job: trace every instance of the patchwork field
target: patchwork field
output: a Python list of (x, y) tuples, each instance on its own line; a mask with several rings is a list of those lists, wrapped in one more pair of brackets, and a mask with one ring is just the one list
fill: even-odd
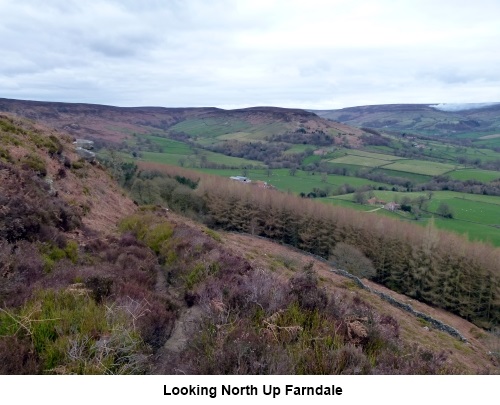
[[(318, 201), (354, 209), (369, 215), (383, 215), (423, 225), (434, 215), (437, 227), (467, 235), (471, 240), (488, 241), (500, 247), (500, 197), (457, 193), (446, 191), (436, 191), (416, 221), (414, 214), (400, 211), (390, 212), (376, 206), (355, 204), (353, 200), (353, 194), (341, 194), (367, 186), (373, 187), (373, 194), (383, 201), (400, 201), (404, 198), (414, 199), (419, 196), (428, 196), (427, 192), (415, 193), (402, 191), (432, 181), (434, 176), (447, 175), (452, 179), (461, 181), (476, 180), (487, 183), (500, 178), (500, 172), (468, 167), (457, 163), (462, 158), (469, 159), (468, 166), (474, 159), (483, 161), (496, 160), (500, 154), (492, 150), (443, 144), (438, 141), (425, 141), (425, 147), (419, 150), (408, 148), (408, 142), (393, 136), (390, 146), (371, 146), (367, 149), (340, 148), (336, 146), (327, 147), (304, 144), (291, 144), (285, 155), (300, 153), (310, 150), (325, 149), (328, 155), (309, 155), (301, 161), (302, 168), (307, 166), (310, 170), (297, 170), (292, 174), (289, 168), (267, 170), (265, 164), (259, 161), (227, 156), (174, 140), (152, 135), (144, 135), (142, 140), (135, 136), (128, 141), (131, 146), (144, 146), (144, 140), (161, 147), (161, 152), (141, 150), (141, 160), (176, 165), (224, 177), (244, 175), (253, 180), (265, 181), (282, 191), (297, 194), (335, 195), (334, 197), (318, 198)], [(273, 131), (284, 131), (283, 123), (249, 125), (249, 122), (232, 118), (226, 121), (216, 118), (193, 119), (176, 125), (172, 129), (189, 134), (195, 142), (201, 145), (209, 145), (230, 140), (249, 142), (259, 140), (269, 144), (265, 137)], [(395, 185), (372, 181), (355, 176), (361, 172), (379, 174), (408, 181), (409, 185), (395, 181)], [(446, 219), (436, 215), (440, 203), (446, 203), (453, 212), (454, 219)], [(224, 164), (234, 169), (220, 169), (206, 168), (206, 163)], [(328, 175), (322, 172), (329, 169), (345, 169), (344, 175)], [(408, 153), (420, 153), (423, 159), (401, 157)], [(487, 142), (500, 142), (500, 138), (490, 137), (480, 141)], [(401, 191), (386, 191), (394, 188)]]
[(156, 136), (150, 135), (146, 136), (143, 136), (143, 138), (147, 139), (162, 147), (162, 152), (165, 153), (183, 155), (188, 155), (193, 153), (193, 149), (185, 143), (174, 140)]
[[(270, 176), (265, 169), (251, 169), (244, 172), (246, 176), (252, 180), (258, 180), (266, 182), (280, 190), (296, 194), (312, 192), (314, 188), (323, 189), (329, 188), (333, 190), (346, 184), (355, 187), (359, 187), (369, 185), (376, 187), (384, 186), (389, 187), (389, 185), (360, 178), (335, 175), (322, 176), (321, 174), (312, 174), (312, 172), (297, 170), (294, 176), (291, 176), (288, 169), (280, 169), (272, 170)], [(224, 177), (234, 176), (243, 174), (242, 170), (196, 169), (203, 172), (213, 174)]]
[(348, 155), (355, 156), (361, 156), (376, 159), (387, 161), (395, 161), (403, 159), (404, 158), (388, 154), (376, 153), (360, 150), (355, 150), (349, 149), (344, 152)]
[(491, 135), (481, 136), (481, 137), (477, 139), (485, 140), (483, 139), (489, 139), (500, 138), (500, 134), (493, 134)]
[(242, 120), (232, 117), (206, 117), (208, 118), (192, 119), (176, 124), (169, 129), (172, 131), (183, 132), (202, 141), (207, 141), (207, 138), (215, 138), (219, 140), (235, 139), (242, 140), (242, 139), (249, 140), (263, 139), (267, 136), (272, 134), (285, 132), (288, 128), (287, 124), (280, 122), (270, 122), (252, 123), (248, 121)]
[[(472, 240), (478, 240), (488, 242), (500, 247), (500, 197), (460, 193), (448, 191), (437, 191), (432, 193), (432, 197), (429, 201), (427, 210), (419, 221), (415, 221), (409, 214), (406, 219), (419, 224), (425, 225), (430, 217), (434, 216), (436, 225), (440, 228), (466, 235)], [(370, 213), (387, 215), (388, 211), (384, 209), (376, 210), (377, 206), (356, 204), (353, 201), (354, 197), (353, 193), (324, 199), (324, 201), (361, 210)], [(373, 190), (374, 194), (377, 198), (386, 202), (398, 202), (405, 198), (415, 199), (420, 196), (428, 197), (428, 192), (397, 192)], [(445, 219), (435, 214), (441, 203), (446, 203), (451, 209), (454, 215), (454, 219)], [(402, 214), (393, 217), (404, 219)], [(355, 207), (357, 205), (361, 208)]]
[(428, 182), (432, 179), (433, 176), (414, 173), (399, 171), (394, 170), (390, 170), (385, 167), (380, 168), (373, 169), (373, 173), (379, 173), (384, 174), (391, 177), (397, 177), (408, 180), (416, 184)]
[(386, 165), (392, 162), (388, 160), (383, 160), (365, 156), (349, 155), (330, 160), (329, 162), (336, 164), (346, 164), (359, 166), (370, 167), (378, 167)]
[(472, 179), (487, 183), (500, 178), (500, 172), (496, 171), (485, 170), (477, 169), (464, 169), (460, 170), (457, 170), (447, 174), (453, 179), (464, 181), (467, 180), (472, 180)]
[(429, 161), (415, 160), (398, 160), (398, 161), (385, 166), (383, 167), (386, 169), (406, 172), (427, 175), (434, 176), (443, 174), (451, 171), (456, 169), (456, 165), (440, 163), (436, 162)]

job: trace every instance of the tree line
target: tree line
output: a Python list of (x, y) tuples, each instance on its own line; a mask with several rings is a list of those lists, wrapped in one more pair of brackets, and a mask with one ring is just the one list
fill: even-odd
[[(257, 189), (221, 178), (163, 165), (145, 164), (144, 168), (171, 178), (180, 175), (198, 182), (196, 189), (192, 189), (178, 183), (183, 189), (181, 203), (178, 192), (170, 194), (177, 197), (172, 202), (212, 227), (230, 231), (244, 232), (269, 238), (326, 258), (330, 257), (335, 246), (340, 242), (356, 247), (372, 262), (376, 272), (374, 280), (408, 296), (450, 311), (483, 327), (490, 327), (499, 323), (500, 317), (500, 251), (490, 245), (470, 242), (457, 235), (437, 230), (432, 224), (424, 228), (387, 218), (360, 213), (352, 210), (330, 206), (273, 190)], [(168, 197), (165, 202), (170, 203)]]

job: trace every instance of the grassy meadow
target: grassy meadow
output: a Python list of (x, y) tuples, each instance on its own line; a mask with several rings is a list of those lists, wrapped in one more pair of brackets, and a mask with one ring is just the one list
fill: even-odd
[[(500, 197), (469, 194), (446, 191), (435, 191), (428, 203), (428, 208), (422, 212), (422, 216), (416, 221), (412, 215), (403, 213), (393, 214), (384, 209), (376, 210), (377, 206), (371, 205), (363, 205), (354, 203), (354, 194), (348, 194), (326, 198), (322, 200), (337, 205), (353, 208), (378, 215), (382, 214), (406, 220), (423, 225), (427, 224), (430, 218), (434, 218), (437, 227), (443, 229), (466, 235), (472, 240), (479, 240), (488, 242), (500, 247)], [(401, 202), (404, 197), (412, 199), (423, 197), (428, 198), (428, 192), (398, 192), (373, 190), (373, 194), (379, 199), (386, 202)], [(438, 208), (441, 203), (447, 204), (453, 212), (453, 219), (443, 218), (437, 214)]]

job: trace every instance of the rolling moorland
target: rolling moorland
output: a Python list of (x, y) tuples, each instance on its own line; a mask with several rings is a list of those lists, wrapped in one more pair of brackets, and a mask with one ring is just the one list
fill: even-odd
[[(2, 117), (2, 224), (2, 352), (6, 357), (14, 344), (22, 355), (11, 360), (5, 372), (34, 372), (125, 373), (134, 372), (247, 373), (458, 373), (495, 372), (497, 365), (494, 331), (499, 319), (498, 248), (494, 214), (497, 203), (497, 151), (427, 136), (386, 133), (370, 128), (354, 128), (301, 111), (265, 107), (232, 111), (212, 109), (121, 109), (113, 107), (1, 100), (0, 108), (10, 112)], [(466, 341), (445, 334), (431, 322), (390, 305), (349, 278), (330, 272), (333, 265), (360, 277), (369, 285), (453, 326)], [(89, 163), (75, 155), (71, 137), (94, 139), (100, 163)], [(462, 237), (436, 230), (443, 227), (489, 243), (471, 243)], [(240, 174), (251, 178), (256, 186), (230, 181), (227, 177)], [(380, 207), (391, 201), (400, 206), (393, 211)], [(35, 196), (43, 201), (37, 211), (32, 203)], [(107, 322), (94, 323), (98, 313)], [(142, 207), (136, 209), (127, 195)]]
[[(479, 125), (474, 133), (462, 132), (447, 136), (432, 136), (406, 132), (394, 130), (408, 120), (406, 114), (413, 116), (425, 112), (436, 122), (459, 113), (439, 111), (426, 105), (358, 107), (359, 124), (374, 123), (370, 121), (373, 109), (391, 113), (392, 120), (401, 119), (390, 131), (363, 127), (357, 128), (324, 119), (305, 111), (263, 107), (228, 111), (211, 108), (181, 109), (145, 108), (122, 108), (79, 104), (47, 103), (0, 99), (0, 110), (17, 114), (59, 129), (75, 137), (93, 139), (102, 159), (109, 158), (109, 150), (116, 152), (112, 158), (130, 162), (152, 162), (188, 167), (198, 171), (222, 176), (247, 175), (251, 180), (264, 181), (282, 191), (365, 212), (369, 215), (383, 215), (424, 226), (432, 220), (435, 226), (464, 235), (471, 240), (500, 245), (500, 225), (496, 210), (500, 202), (500, 156), (494, 135), (484, 135), (485, 131), (494, 132), (496, 106), (467, 110), (459, 114), (473, 114)], [(390, 203), (398, 204), (396, 210), (380, 209)]]
[(353, 107), (334, 110), (327, 110), (313, 111), (319, 116), (341, 122), (358, 127), (366, 127), (397, 132), (407, 132), (435, 136), (448, 136), (469, 138), (479, 145), (498, 145), (498, 141), (490, 142), (498, 133), (500, 122), (499, 114), (500, 110), (500, 103), (467, 104), (459, 105), (435, 104), (405, 104), (383, 105)]

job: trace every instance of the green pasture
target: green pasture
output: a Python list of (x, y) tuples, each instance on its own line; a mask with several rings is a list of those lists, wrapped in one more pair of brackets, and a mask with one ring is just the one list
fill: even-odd
[(497, 134), (493, 134), (482, 136), (479, 138), (478, 139), (482, 140), (489, 139), (493, 139), (500, 138), (500, 134), (496, 133)]
[[(435, 191), (428, 203), (428, 213), (424, 212), (421, 220), (412, 222), (425, 223), (431, 216), (435, 217), (436, 225), (440, 228), (463, 234), (467, 234), (470, 240), (476, 240), (488, 242), (500, 247), (500, 197), (468, 194), (448, 191)], [(387, 202), (394, 201), (401, 201), (403, 197), (408, 197), (413, 200), (419, 196), (428, 197), (427, 192), (398, 192), (374, 190), (374, 195), (379, 199)], [(354, 194), (347, 194), (323, 199), (330, 203), (343, 206), (352, 207), (358, 205), (360, 210), (367, 211), (375, 210), (376, 206), (367, 205), (365, 206), (353, 203)], [(446, 219), (434, 214), (441, 203), (447, 203), (454, 215), (454, 219)], [(386, 210), (371, 211), (375, 214), (387, 214)]]
[(364, 147), (364, 150), (379, 154), (389, 154), (389, 155), (393, 153), (395, 149), (393, 147), (387, 146), (383, 146), (369, 145)]
[(489, 243), (498, 247), (500, 246), (500, 229), (488, 225), (465, 222), (452, 219), (435, 218), (434, 222), (437, 228), (454, 232), (462, 235), (466, 237), (471, 241), (477, 241)]
[(242, 142), (251, 142), (256, 140), (252, 138), (252, 134), (249, 132), (235, 132), (229, 134), (221, 135), (217, 136), (217, 140), (225, 141), (228, 140), (236, 140)]
[(458, 138), (465, 139), (469, 138), (470, 139), (480, 139), (486, 136), (498, 134), (500, 132), (497, 130), (488, 130), (490, 131), (485, 131), (467, 132), (456, 134), (453, 135), (454, 138)]
[[(328, 188), (332, 191), (346, 184), (355, 187), (361, 187), (365, 185), (371, 185), (375, 187), (385, 186), (389, 187), (388, 185), (359, 178), (336, 175), (327, 175), (325, 179), (320, 173), (297, 170), (295, 176), (291, 176), (288, 169), (276, 169), (271, 171), (271, 175), (269, 177), (266, 169), (249, 169), (246, 175), (250, 180), (259, 180), (267, 182), (278, 189), (284, 191), (289, 191), (295, 194), (306, 193), (312, 192), (314, 188), (324, 189)], [(242, 170), (197, 169), (196, 169), (195, 170), (224, 177), (234, 176), (243, 174)]]
[(142, 137), (148, 139), (157, 144), (163, 148), (162, 152), (165, 153), (183, 155), (188, 155), (193, 153), (193, 149), (190, 146), (183, 142), (161, 137), (151, 135), (147, 135)]
[(170, 128), (171, 131), (175, 131), (184, 132), (194, 137), (199, 138), (198, 141), (205, 138), (216, 138), (220, 140), (236, 139), (240, 140), (259, 139), (263, 139), (267, 136), (282, 133), (288, 129), (285, 123), (277, 122), (254, 124), (247, 121), (231, 117), (219, 118), (211, 117), (213, 118), (205, 118), (191, 119), (178, 123)]
[(349, 155), (329, 160), (330, 163), (339, 164), (346, 164), (367, 167), (378, 167), (386, 165), (390, 163), (390, 161), (386, 160), (377, 159), (365, 156)]
[(377, 153), (360, 150), (355, 149), (355, 150), (349, 149), (351, 150), (344, 150), (344, 152), (348, 155), (357, 156), (361, 156), (376, 159), (387, 161), (394, 161), (404, 159), (404, 158), (388, 154)]
[(443, 174), (453, 170), (456, 168), (456, 165), (434, 162), (432, 161), (414, 160), (400, 160), (383, 167), (386, 169), (397, 171), (427, 175), (434, 176)]
[(496, 171), (485, 170), (479, 169), (462, 169), (460, 170), (456, 170), (448, 174), (452, 179), (457, 180), (463, 181), (470, 180), (477, 180), (486, 183), (500, 178), (500, 172)]
[(141, 152), (142, 156), (140, 160), (149, 162), (174, 165), (180, 166), (179, 159), (186, 159), (188, 162), (185, 166), (189, 166), (189, 158), (193, 165), (197, 160), (194, 155), (187, 155), (166, 153), (154, 152)]
[(446, 160), (453, 163), (462, 157), (471, 160), (479, 159), (484, 162), (500, 159), (500, 154), (492, 150), (487, 148), (490, 141), (493, 143), (498, 142), (498, 146), (500, 146), (500, 139), (492, 139), (488, 140), (484, 140), (485, 145), (481, 143), (482, 141), (474, 141), (475, 147), (464, 147), (450, 144), (445, 141), (441, 142), (437, 141), (424, 141), (423, 143), (427, 145), (427, 148), (420, 150), (420, 153), (431, 158), (442, 160)]
[(377, 168), (372, 171), (374, 173), (379, 173), (384, 174), (391, 177), (396, 177), (408, 180), (416, 184), (425, 183), (431, 180), (432, 176), (425, 175), (414, 173), (404, 172), (386, 169), (385, 167), (381, 168)]
[[(410, 199), (414, 199), (420, 196), (425, 196), (428, 194), (425, 192), (399, 192), (387, 190), (372, 190), (373, 194), (379, 199), (386, 202), (396, 202), (400, 201), (404, 197), (409, 197)], [(332, 199), (337, 199), (344, 200), (353, 201), (354, 195), (353, 193), (347, 194), (332, 197)]]
[(436, 212), (440, 203), (445, 202), (450, 206), (454, 214), (454, 219), (459, 220), (470, 221), (494, 226), (496, 225), (500, 225), (500, 196), (497, 204), (489, 203), (468, 199), (456, 198), (447, 198), (439, 196), (430, 200), (429, 205), (429, 211)]
[[(308, 150), (313, 150), (313, 151), (322, 147), (311, 145), (297, 144), (293, 144), (289, 149), (284, 152), (286, 154), (295, 154), (302, 153)], [(327, 150), (329, 148), (322, 148), (323, 149)]]
[(156, 152), (142, 152), (142, 160), (157, 163), (168, 164), (180, 166), (179, 160), (184, 158), (186, 167), (199, 166), (201, 162), (202, 156), (206, 157), (207, 162), (222, 164), (229, 166), (239, 167), (250, 166), (258, 166), (263, 167), (262, 162), (240, 158), (228, 156), (222, 154), (209, 151), (202, 150), (197, 154), (192, 153), (188, 154), (162, 153)]
[(337, 206), (353, 209), (359, 211), (366, 212), (371, 211), (375, 208), (373, 206), (357, 204), (352, 201), (333, 197), (327, 197), (323, 198), (319, 198), (314, 201), (319, 201), (325, 203), (331, 204)]
[(494, 138), (490, 139), (482, 139), (474, 140), (474, 145), (485, 148), (496, 148), (500, 147), (500, 138)]
[(306, 165), (314, 163), (319, 162), (323, 159), (322, 158), (321, 156), (314, 155), (310, 155), (312, 156), (308, 156), (303, 159), (302, 162), (303, 165)]

